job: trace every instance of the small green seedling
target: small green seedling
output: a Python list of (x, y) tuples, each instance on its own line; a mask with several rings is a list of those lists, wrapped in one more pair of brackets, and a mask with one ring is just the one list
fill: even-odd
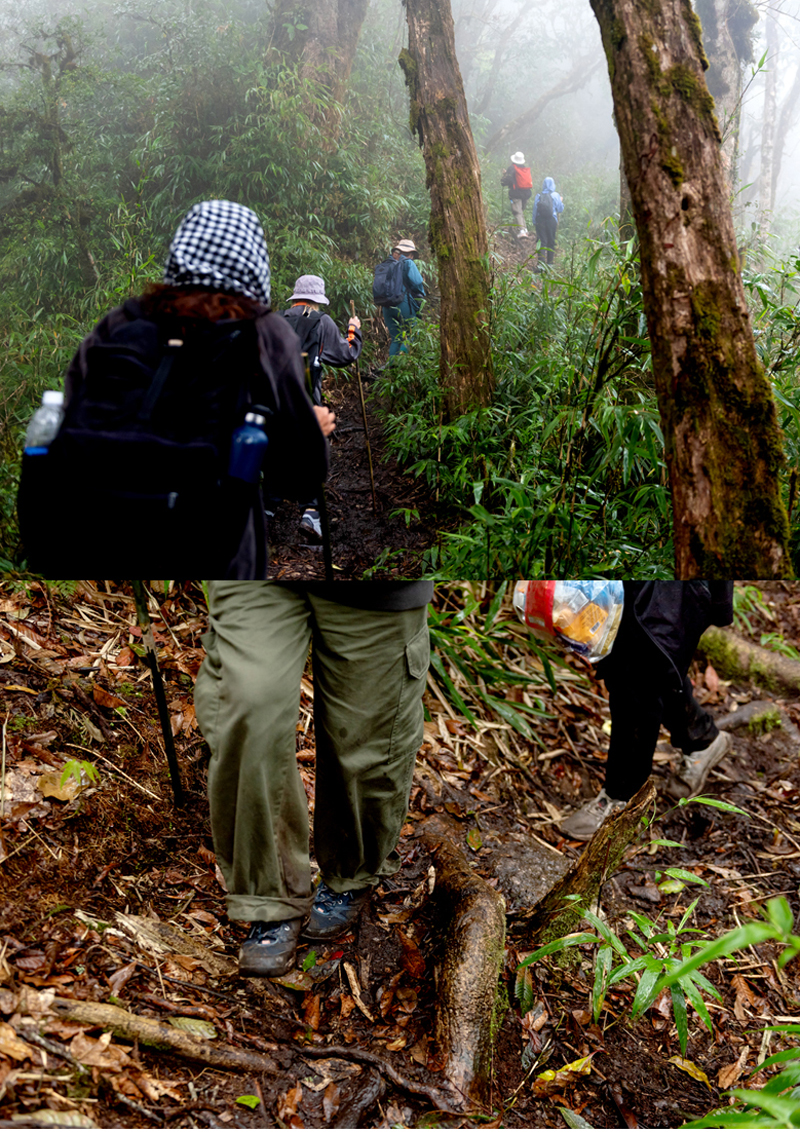
[(82, 784), (82, 777), (84, 773), (91, 782), (99, 782), (99, 774), (95, 766), (91, 763), (85, 760), (69, 760), (66, 764), (63, 770), (60, 781), (60, 785), (62, 788), (70, 777), (75, 778), (79, 786)]

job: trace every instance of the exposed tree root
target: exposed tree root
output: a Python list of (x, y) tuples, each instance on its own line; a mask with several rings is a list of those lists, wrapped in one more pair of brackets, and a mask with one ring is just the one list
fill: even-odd
[[(559, 883), (541, 900), (530, 908), (516, 914), (512, 930), (517, 934), (524, 933), (529, 944), (539, 946), (576, 930), (584, 911), (598, 896), (602, 886), (618, 865), (625, 850), (638, 832), (642, 818), (652, 806), (657, 793), (651, 778), (630, 801), (625, 809), (612, 816), (602, 824), (579, 858)], [(570, 895), (577, 895), (579, 900), (567, 900)]]
[(729, 629), (711, 627), (703, 634), (698, 648), (715, 667), (719, 674), (727, 678), (749, 680), (771, 691), (797, 694), (800, 689), (800, 662), (776, 653), (745, 640)]
[(374, 1066), (397, 1087), (410, 1094), (425, 1097), (441, 1111), (455, 1115), (460, 1115), (462, 1111), (461, 1107), (454, 1107), (452, 1096), (437, 1087), (414, 1081), (401, 1074), (386, 1060), (371, 1052), (348, 1046), (325, 1045), (316, 1047), (294, 1046), (290, 1047), (305, 1059), (337, 1057), (353, 1061), (361, 1062)]
[(120, 1037), (167, 1049), (189, 1059), (220, 1068), (242, 1072), (275, 1074), (281, 1071), (272, 1058), (221, 1043), (197, 1039), (166, 1024), (150, 1018), (132, 1014), (113, 1005), (67, 999), (55, 998), (51, 1008), (60, 1017), (111, 1030)]
[(453, 1103), (461, 1113), (488, 1106), (497, 1004), (498, 981), (503, 962), (505, 933), (505, 903), (502, 896), (471, 869), (465, 854), (459, 843), (461, 835), (460, 827), (435, 814), (419, 826), (418, 835), (432, 852), (436, 868), (436, 880), (433, 897), (439, 903), (444, 923), (444, 954), (438, 989), (436, 1040), (444, 1078), (452, 1095)]

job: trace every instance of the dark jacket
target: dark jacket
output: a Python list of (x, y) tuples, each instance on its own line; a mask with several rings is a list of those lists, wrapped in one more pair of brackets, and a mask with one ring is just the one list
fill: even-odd
[(686, 673), (703, 632), (711, 625), (721, 626), (730, 624), (733, 619), (733, 582), (701, 581), (662, 581), (640, 582), (624, 581), (625, 606), (654, 643), (669, 659), (681, 677)]
[[(251, 403), (268, 405), (275, 414), (275, 425), (269, 430), (270, 440), (264, 470), (266, 482), (271, 495), (302, 500), (316, 494), (328, 471), (328, 443), (323, 435), (304, 387), (304, 374), (296, 336), (282, 316), (265, 310), (255, 318), (257, 354), (254, 358), (249, 390)], [(65, 380), (65, 405), (87, 375), (87, 352), (95, 343), (108, 341), (112, 335), (144, 317), (142, 307), (137, 299), (130, 299), (106, 315), (84, 339), (68, 368)], [(253, 507), (238, 552), (230, 564), (226, 577), (234, 579), (263, 578), (266, 574), (266, 540), (263, 505), (260, 499)], [(143, 320), (153, 327), (162, 325), (157, 317)], [(213, 531), (204, 531), (198, 536), (213, 539)]]

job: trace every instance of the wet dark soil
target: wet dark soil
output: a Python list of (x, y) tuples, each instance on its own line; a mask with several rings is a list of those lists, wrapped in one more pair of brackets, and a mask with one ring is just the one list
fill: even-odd
[[(234, 959), (247, 926), (229, 922), (211, 840), (205, 795), (206, 751), (194, 719), (191, 694), (205, 621), (200, 591), (177, 589), (152, 612), (187, 803), (174, 807), (150, 683), (138, 657), (132, 597), (124, 587), (85, 584), (68, 594), (36, 585), (0, 593), (0, 685), (6, 784), (0, 828), (0, 1122), (50, 1111), (49, 1120), (89, 1118), (99, 1127), (565, 1127), (564, 1108), (597, 1128), (669, 1128), (710, 1111), (730, 1084), (762, 1084), (765, 1074), (746, 1080), (761, 1056), (791, 1039), (763, 1037), (764, 1026), (800, 1018), (800, 974), (797, 961), (780, 970), (769, 942), (704, 969), (722, 999), (708, 998), (713, 1032), (690, 1010), (684, 1063), (668, 1004), (661, 1002), (637, 1022), (631, 1022), (631, 985), (614, 987), (596, 1024), (591, 1013), (595, 950), (587, 945), (569, 968), (548, 960), (533, 965), (529, 1008), (523, 1012), (517, 992), (517, 964), (537, 943), (525, 937), (523, 910), (580, 850), (556, 828), (560, 815), (595, 794), (603, 778), (608, 710), (603, 688), (578, 661), (557, 670), (557, 694), (543, 680), (530, 691), (543, 707), (532, 743), (509, 729), (500, 717), (483, 714), (475, 727), (431, 692), (425, 699), (429, 714), (400, 845), (401, 871), (378, 887), (356, 930), (330, 945), (302, 946), (296, 969), (281, 981), (218, 977), (187, 955), (146, 952), (116, 918), (126, 912), (175, 925), (211, 951)], [(674, 924), (697, 898), (689, 923), (709, 939), (748, 919), (768, 897), (784, 894), (797, 916), (800, 873), (800, 771), (797, 735), (800, 713), (796, 700), (718, 680), (698, 664), (693, 671), (698, 696), (721, 719), (755, 699), (771, 702), (785, 723), (762, 733), (736, 726), (731, 751), (712, 773), (705, 791), (746, 811), (746, 815), (697, 804), (675, 809), (661, 793), (654, 823), (603, 889), (600, 909), (610, 927), (631, 946), (632, 914)], [(433, 1036), (441, 929), (428, 898), (429, 860), (414, 832), (432, 811), (450, 815), (475, 868), (507, 896), (509, 931), (502, 985), (509, 1001), (497, 1039), (491, 1114), (455, 1119), (435, 1111), (419, 1090), (438, 1078)], [(259, 1074), (224, 1072), (53, 1016), (32, 993), (119, 1004), (135, 1016), (201, 1018), (215, 1027), (215, 1041), (270, 1056), (275, 1068)], [(800, 586), (765, 583), (769, 616), (752, 613), (753, 634), (777, 630), (796, 646), (800, 627)], [(100, 771), (70, 802), (43, 793), (41, 776), (83, 757)], [(310, 685), (304, 685), (297, 727), (298, 762), (314, 812), (314, 744)], [(540, 1097), (533, 1086), (538, 1078), (592, 1053), (591, 1070)], [(701, 881), (671, 892), (661, 886), (666, 867), (682, 868)], [(663, 738), (654, 763), (655, 780), (661, 786), (677, 757)], [(513, 685), (498, 692), (517, 704), (522, 690)]]
[[(358, 383), (354, 371), (329, 371), (324, 383), (327, 404), (337, 414), (337, 427), (331, 439), (331, 466), (325, 490), (328, 511), (334, 576), (335, 580), (360, 580), (368, 570), (372, 579), (413, 578), (423, 574), (423, 551), (437, 543), (439, 529), (447, 523), (421, 482), (403, 471), (386, 449), (376, 408), (381, 396), (381, 371), (375, 366), (361, 369), (372, 467), (372, 477)], [(284, 501), (270, 523), (270, 577), (287, 580), (324, 580), (325, 574), (322, 546), (298, 528), (304, 508), (298, 503)]]

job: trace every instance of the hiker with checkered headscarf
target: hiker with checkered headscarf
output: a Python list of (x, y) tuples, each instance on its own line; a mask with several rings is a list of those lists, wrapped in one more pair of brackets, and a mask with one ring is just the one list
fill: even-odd
[[(313, 406), (306, 392), (303, 368), (296, 337), (284, 319), (270, 308), (270, 261), (262, 225), (253, 210), (232, 201), (210, 200), (193, 205), (178, 228), (170, 246), (162, 284), (150, 284), (141, 297), (132, 298), (110, 312), (84, 339), (68, 370), (65, 383), (65, 404), (90, 374), (93, 345), (110, 342), (154, 342), (161, 351), (170, 340), (198, 338), (213, 323), (253, 334), (252, 372), (247, 385), (250, 404), (268, 406), (275, 416), (264, 470), (271, 490), (287, 498), (310, 498), (327, 475), (328, 453), (326, 438), (334, 429), (334, 413), (322, 406)], [(266, 537), (263, 502), (252, 507), (240, 545), (225, 575), (230, 578), (263, 578), (266, 574)], [(239, 370), (230, 374), (231, 382), (248, 380)], [(126, 468), (124, 472), (135, 483), (137, 468)], [(201, 537), (214, 538), (214, 531), (198, 532)]]

